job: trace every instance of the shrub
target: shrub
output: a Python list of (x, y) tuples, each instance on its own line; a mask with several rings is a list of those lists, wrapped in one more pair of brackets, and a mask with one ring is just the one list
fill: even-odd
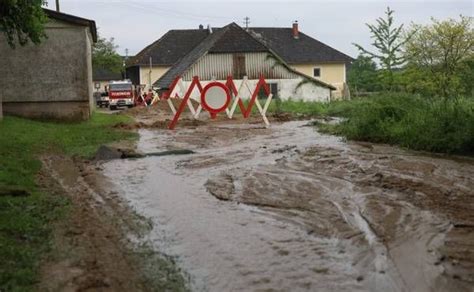
[(451, 153), (474, 153), (474, 99), (468, 98), (453, 100), (429, 100), (414, 96), (395, 94), (385, 94), (387, 95), (367, 98), (329, 107), (328, 114), (335, 114), (348, 118), (343, 122), (331, 130), (343, 135), (349, 139), (396, 144), (412, 149)]

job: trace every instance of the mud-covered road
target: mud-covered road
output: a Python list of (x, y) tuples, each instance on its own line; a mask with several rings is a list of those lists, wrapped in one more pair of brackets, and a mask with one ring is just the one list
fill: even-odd
[(273, 124), (269, 130), (258, 125), (232, 124), (213, 124), (173, 131), (163, 130), (141, 130), (138, 150), (144, 152), (184, 149), (194, 150), (196, 154), (110, 161), (104, 165), (104, 172), (116, 184), (119, 191), (141, 215), (150, 217), (155, 226), (149, 236), (157, 249), (174, 258), (189, 278), (192, 290), (199, 291), (474, 291), (474, 161), (466, 158), (442, 158), (380, 145), (342, 142), (340, 138), (320, 134), (303, 122)]

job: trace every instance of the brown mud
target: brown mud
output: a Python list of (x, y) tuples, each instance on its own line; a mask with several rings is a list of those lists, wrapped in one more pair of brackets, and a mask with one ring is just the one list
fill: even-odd
[[(167, 129), (174, 116), (167, 103), (162, 101), (157, 105), (146, 107), (140, 106), (124, 110), (123, 113), (134, 118), (135, 122), (130, 124), (120, 123), (115, 127), (117, 128), (131, 130), (146, 128), (151, 129)], [(225, 114), (218, 115), (215, 119), (211, 119), (209, 114), (205, 112), (201, 112), (199, 119), (200, 120), (194, 119), (187, 106), (181, 115), (176, 127), (179, 128), (195, 128), (199, 126), (204, 126), (210, 123), (219, 124), (236, 124), (240, 123), (249, 124), (258, 124), (262, 123), (262, 117), (258, 114), (253, 114), (245, 120), (240, 112), (234, 113), (233, 119), (229, 120)], [(288, 113), (267, 113), (267, 117), (270, 122), (284, 122), (294, 120), (303, 120), (308, 118), (307, 116), (301, 115), (296, 116)], [(181, 100), (172, 99), (176, 110), (178, 108)], [(199, 105), (194, 101), (191, 101), (195, 109)]]
[[(113, 189), (113, 187), (100, 172), (101, 165), (76, 159), (74, 160), (63, 156), (51, 155), (42, 157), (42, 170), (38, 178), (39, 184), (49, 192), (62, 196), (66, 195), (70, 202), (66, 218), (55, 225), (52, 246), (53, 253), (43, 261), (41, 272), (41, 278), (37, 288), (40, 291), (153, 291), (157, 289), (163, 291), (179, 291), (184, 289), (183, 279), (170, 263), (145, 247), (139, 247), (137, 243), (151, 228), (150, 223), (132, 211)], [(147, 276), (147, 266), (154, 261), (153, 279)]]
[(366, 143), (345, 143), (336, 137), (319, 134), (304, 122), (275, 123), (269, 128), (256, 124), (232, 123), (226, 122), (179, 129), (175, 131), (142, 129), (138, 150), (142, 152), (189, 149), (197, 153), (183, 156), (149, 157), (137, 160), (116, 160), (104, 164), (104, 174), (110, 178), (119, 176), (127, 178), (116, 182), (119, 192), (140, 213), (156, 223), (150, 237), (156, 248), (177, 259), (177, 264), (190, 275), (191, 289), (198, 291), (455, 291), (472, 291), (474, 283), (474, 161), (469, 158), (442, 158), (389, 146)]

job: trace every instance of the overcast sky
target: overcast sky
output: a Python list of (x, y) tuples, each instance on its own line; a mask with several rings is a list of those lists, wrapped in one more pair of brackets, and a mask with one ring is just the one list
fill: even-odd
[[(233, 21), (242, 26), (244, 17), (250, 17), (250, 26), (283, 27), (290, 27), (294, 20), (298, 20), (301, 31), (355, 58), (358, 53), (352, 43), (355, 42), (364, 45), (370, 44), (370, 37), (365, 22), (373, 23), (377, 17), (382, 16), (388, 4), (395, 12), (395, 18), (398, 24), (429, 23), (432, 16), (438, 19), (456, 18), (460, 15), (473, 16), (474, 0), (465, 0), (423, 1), (419, 0), (405, 1), (362, 0), (328, 1), (271, 1), (267, 0), (253, 1), (248, 0), (232, 1), (191, 1), (187, 0), (163, 1), (141, 0), (130, 1), (124, 0), (60, 0), (61, 11), (67, 13), (95, 20), (101, 36), (109, 38), (114, 37), (120, 54), (125, 54), (125, 49), (129, 48), (129, 54), (133, 55), (171, 29), (198, 28), (199, 24), (220, 27)], [(50, 9), (54, 9), (54, 0), (49, 0)]]

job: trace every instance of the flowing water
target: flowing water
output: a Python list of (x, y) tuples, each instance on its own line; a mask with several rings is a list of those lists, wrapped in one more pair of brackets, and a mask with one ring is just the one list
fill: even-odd
[[(178, 149), (193, 149), (196, 154), (112, 161), (105, 164), (105, 174), (115, 182), (121, 193), (139, 213), (151, 219), (155, 226), (149, 236), (157, 250), (175, 258), (178, 264), (189, 277), (192, 291), (425, 291), (453, 289), (468, 290), (474, 278), (472, 267), (460, 269), (445, 261), (446, 256), (455, 253), (449, 249), (442, 249), (453, 227), (453, 214), (459, 200), (469, 200), (464, 205), (466, 215), (458, 220), (472, 221), (473, 184), (474, 170), (472, 161), (454, 161), (415, 154), (391, 147), (366, 144), (347, 144), (337, 137), (321, 135), (302, 121), (271, 125), (269, 129), (256, 125), (234, 124), (217, 124), (177, 130), (141, 130), (138, 150), (145, 153)], [(444, 210), (438, 202), (447, 193), (456, 195), (450, 210)], [(458, 240), (470, 251), (473, 246), (465, 236)]]

